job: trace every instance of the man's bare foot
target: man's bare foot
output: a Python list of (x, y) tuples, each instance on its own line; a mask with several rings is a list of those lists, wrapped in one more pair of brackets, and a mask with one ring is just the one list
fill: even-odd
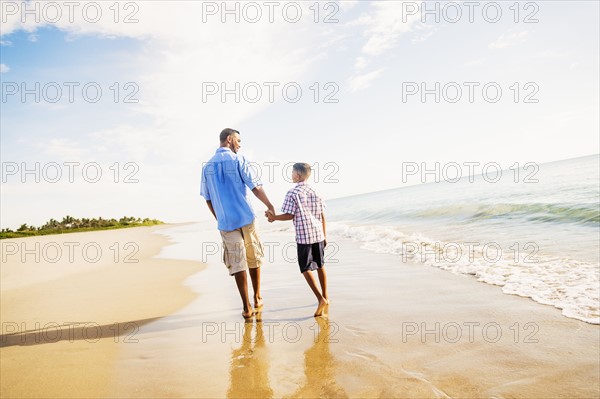
[(254, 314), (255, 313), (254, 309), (250, 308), (249, 310), (242, 312), (242, 316), (246, 319), (251, 318)]
[(316, 311), (314, 315), (316, 317), (322, 316), (325, 308), (327, 305), (327, 300), (324, 299), (320, 300)]
[(261, 308), (263, 306), (263, 302), (262, 298), (261, 298), (256, 299), (255, 297), (255, 301), (254, 304), (255, 308)]

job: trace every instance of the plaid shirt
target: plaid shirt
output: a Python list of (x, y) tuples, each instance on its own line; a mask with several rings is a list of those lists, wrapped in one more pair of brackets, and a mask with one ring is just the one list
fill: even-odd
[(325, 207), (323, 200), (317, 195), (313, 188), (307, 185), (303, 182), (300, 182), (292, 189), (287, 193), (282, 206), (282, 212), (294, 215), (293, 221), (296, 233), (296, 242), (302, 244), (311, 244), (320, 242), (325, 240), (322, 224), (322, 220), (321, 216)]

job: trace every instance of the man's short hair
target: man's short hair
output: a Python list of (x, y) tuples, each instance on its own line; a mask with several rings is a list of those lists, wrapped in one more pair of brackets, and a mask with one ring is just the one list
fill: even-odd
[(307, 179), (311, 174), (311, 167), (309, 164), (305, 163), (295, 163), (293, 166), (293, 170), (297, 172), (300, 176), (303, 179)]
[(239, 134), (239, 131), (230, 128), (226, 128), (222, 130), (219, 137), (220, 138), (220, 142), (223, 143), (226, 141), (229, 136), (236, 133)]

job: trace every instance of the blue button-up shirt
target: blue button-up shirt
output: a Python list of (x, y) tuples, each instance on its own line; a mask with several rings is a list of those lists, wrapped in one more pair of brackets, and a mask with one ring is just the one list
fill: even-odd
[(212, 158), (203, 166), (200, 193), (206, 200), (210, 200), (217, 217), (218, 229), (222, 231), (231, 231), (251, 223), (256, 219), (249, 200), (249, 191), (262, 184), (252, 169), (248, 161), (241, 155), (237, 154), (225, 147), (220, 147)]

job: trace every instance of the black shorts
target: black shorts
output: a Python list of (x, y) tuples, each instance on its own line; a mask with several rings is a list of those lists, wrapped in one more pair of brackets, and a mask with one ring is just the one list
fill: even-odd
[(297, 243), (297, 247), (298, 261), (301, 273), (303, 273), (310, 270), (310, 271), (315, 270), (324, 266), (324, 241), (319, 242), (311, 244), (303, 244)]

